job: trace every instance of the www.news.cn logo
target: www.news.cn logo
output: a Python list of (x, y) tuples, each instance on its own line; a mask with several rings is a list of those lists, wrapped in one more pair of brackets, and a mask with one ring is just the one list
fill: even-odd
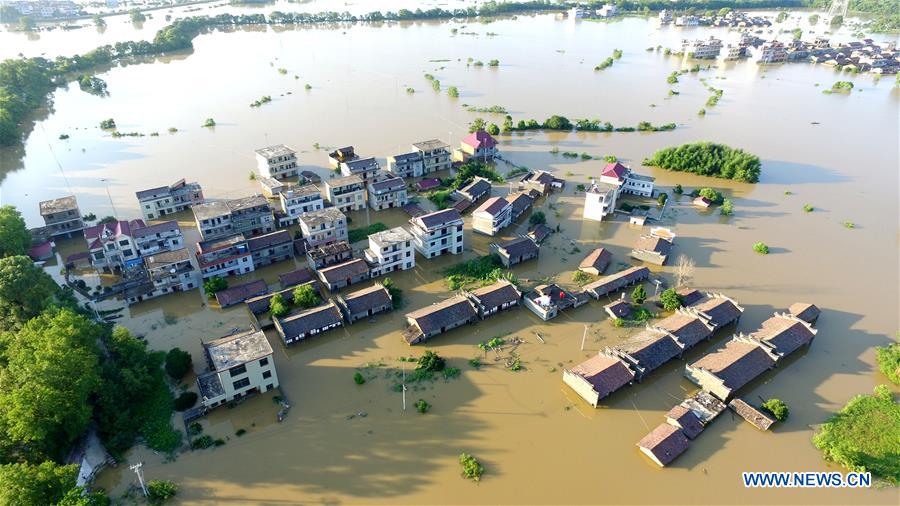
[(871, 473), (866, 472), (862, 473), (850, 472), (845, 475), (839, 472), (743, 472), (742, 477), (744, 486), (749, 488), (854, 488), (871, 487)]

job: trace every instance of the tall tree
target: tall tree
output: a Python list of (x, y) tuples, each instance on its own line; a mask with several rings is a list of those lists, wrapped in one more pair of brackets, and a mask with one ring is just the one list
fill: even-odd
[(14, 206), (9, 205), (0, 206), (0, 257), (4, 257), (18, 255), (25, 255), (31, 244), (31, 236), (21, 215)]
[(51, 309), (26, 323), (21, 330), (4, 335), (3, 357), (6, 367), (0, 370), (0, 419), (6, 438), (16, 449), (19, 455), (31, 461), (60, 457), (72, 442), (84, 432), (91, 418), (92, 408), (89, 401), (99, 383), (97, 342), (103, 329), (70, 309)]
[(25, 322), (41, 313), (45, 308), (60, 300), (62, 294), (60, 289), (48, 274), (35, 265), (31, 259), (25, 256), (11, 256), (0, 259), (0, 330), (12, 330), (20, 328)]
[(0, 504), (7, 505), (55, 505), (62, 501), (69, 490), (75, 488), (78, 469), (76, 465), (59, 465), (51, 461), (45, 461), (36, 465), (24, 463), (16, 463), (0, 466)]

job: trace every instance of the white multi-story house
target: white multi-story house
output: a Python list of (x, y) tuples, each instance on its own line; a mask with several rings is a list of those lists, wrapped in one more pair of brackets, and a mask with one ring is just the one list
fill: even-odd
[(401, 177), (392, 177), (379, 181), (371, 181), (368, 185), (368, 191), (369, 207), (375, 210), (379, 210), (402, 207), (408, 203), (406, 183)]
[(377, 277), (393, 271), (412, 269), (415, 265), (415, 258), (412, 234), (403, 227), (397, 227), (373, 234), (369, 236), (369, 246), (364, 253), (366, 261), (370, 264), (371, 272), (371, 277)]
[(160, 251), (143, 257), (144, 268), (146, 272), (146, 281), (135, 287), (127, 288), (124, 293), (126, 301), (131, 304), (161, 296), (166, 294), (192, 290), (201, 286), (201, 278), (200, 273), (193, 263), (191, 253), (184, 247), (177, 249)]
[(40, 202), (39, 207), (40, 213), (45, 223), (45, 229), (48, 230), (51, 236), (62, 236), (71, 237), (72, 233), (80, 231), (84, 229), (84, 225), (76, 199), (73, 195)]
[(137, 228), (132, 230), (132, 235), (139, 254), (141, 257), (167, 251), (184, 248), (184, 238), (178, 222), (173, 220)]
[(583, 212), (584, 219), (597, 221), (601, 221), (608, 215), (613, 212), (618, 194), (618, 186), (606, 183), (594, 181), (585, 193), (585, 202)]
[(199, 375), (197, 380), (201, 401), (206, 408), (211, 409), (254, 393), (263, 393), (278, 387), (279, 383), (275, 367), (272, 348), (263, 331), (250, 330), (203, 343), (204, 354), (207, 360), (209, 372)]
[(97, 269), (109, 271), (119, 271), (125, 268), (133, 268), (141, 265), (142, 261), (133, 237), (132, 230), (145, 227), (143, 220), (121, 221), (99, 224), (84, 230), (84, 236), (88, 246), (91, 264)]
[(340, 163), (341, 174), (344, 176), (356, 175), (362, 179), (364, 183), (374, 180), (380, 170), (380, 166), (375, 158), (356, 159)]
[(711, 36), (706, 40), (698, 39), (693, 41), (683, 40), (683, 48), (689, 57), (696, 59), (714, 59), (718, 57), (723, 46), (722, 41)]
[(346, 212), (365, 209), (366, 205), (365, 184), (360, 176), (354, 175), (331, 179), (324, 181), (326, 200), (341, 211)]
[(775, 41), (762, 45), (760, 56), (756, 63), (764, 64), (781, 63), (787, 61), (788, 52), (783, 43)]
[(646, 197), (652, 197), (654, 188), (654, 184), (655, 178), (638, 174), (618, 162), (606, 164), (598, 181), (619, 187), (619, 193), (623, 192)]
[(344, 214), (338, 209), (333, 207), (323, 209), (302, 214), (299, 218), (299, 223), (302, 234), (310, 248), (331, 243), (348, 240), (347, 220)]
[(617, 13), (617, 7), (612, 4), (604, 4), (601, 8), (596, 11), (597, 15), (602, 18), (607, 18), (614, 17)]
[(149, 220), (158, 219), (171, 214), (184, 211), (204, 202), (204, 197), (200, 184), (195, 182), (187, 183), (185, 179), (181, 179), (173, 184), (136, 192), (136, 196), (144, 219)]
[(673, 23), (674, 18), (671, 11), (664, 9), (659, 12), (658, 18), (661, 25), (665, 25)]
[(251, 251), (245, 238), (241, 233), (226, 238), (203, 241), (196, 245), (197, 260), (203, 279), (207, 279), (215, 276), (224, 277), (245, 274), (255, 270)]
[(324, 201), (318, 187), (310, 184), (294, 188), (285, 189), (279, 193), (280, 206), (284, 213), (289, 217), (295, 219), (304, 213), (324, 209)]
[(404, 178), (417, 177), (421, 177), (424, 170), (424, 160), (420, 151), (416, 151), (395, 155), (387, 157), (387, 171), (395, 176)]
[(467, 161), (471, 159), (486, 161), (493, 160), (498, 153), (497, 142), (490, 134), (483, 130), (479, 130), (465, 137), (460, 143), (460, 147), (455, 158), (459, 161)]
[(512, 206), (509, 201), (502, 197), (493, 197), (488, 199), (477, 209), (472, 214), (472, 226), (473, 230), (492, 236), (510, 224), (512, 213)]
[(262, 177), (268, 178), (281, 179), (297, 177), (299, 173), (297, 162), (296, 151), (282, 144), (271, 146), (255, 150), (258, 169)]
[(692, 15), (686, 15), (684, 16), (679, 16), (675, 18), (675, 26), (685, 26), (687, 27), (692, 26), (699, 26), (699, 17)]
[(428, 174), (437, 171), (449, 169), (452, 163), (449, 145), (437, 139), (433, 139), (412, 144), (412, 149), (422, 156), (423, 166), (422, 174)]
[(463, 221), (458, 211), (451, 208), (414, 217), (410, 221), (414, 247), (422, 255), (427, 258), (437, 257), (444, 253), (461, 254), (464, 246)]
[(203, 239), (207, 240), (230, 236), (236, 234), (255, 235), (273, 232), (275, 230), (274, 215), (267, 199), (260, 194), (246, 197), (224, 201), (215, 201), (194, 206), (193, 211), (198, 228)]

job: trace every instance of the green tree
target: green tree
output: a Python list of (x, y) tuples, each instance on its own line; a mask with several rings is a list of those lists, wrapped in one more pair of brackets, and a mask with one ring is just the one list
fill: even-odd
[(761, 242), (758, 242), (753, 245), (753, 250), (758, 253), (763, 255), (767, 255), (769, 252), (769, 248), (765, 243)]
[(631, 296), (632, 300), (635, 304), (642, 304), (646, 299), (648, 297), (642, 284), (638, 284), (632, 292)]
[(286, 304), (282, 295), (279, 293), (273, 296), (270, 300), (269, 307), (270, 312), (273, 317), (281, 317), (288, 313), (289, 309), (287, 304)]
[(177, 492), (178, 488), (176, 484), (170, 481), (158, 480), (152, 480), (147, 484), (148, 498), (149, 502), (156, 505), (161, 504), (175, 496)]
[(502, 128), (503, 132), (509, 132), (513, 130), (514, 128), (513, 120), (511, 116), (510, 115), (506, 115), (504, 119), (503, 126)]
[(660, 167), (667, 170), (689, 172), (701, 175), (754, 183), (758, 181), (761, 167), (761, 163), (758, 157), (742, 150), (719, 144), (708, 142), (697, 142), (674, 147), (669, 147), (656, 151), (653, 156), (644, 160), (644, 165)]
[(58, 458), (66, 451), (71, 443), (84, 432), (93, 413), (89, 402), (99, 383), (97, 343), (102, 329), (70, 309), (51, 309), (32, 319), (18, 331), (3, 337), (3, 357), (6, 367), (0, 370), (0, 424), (10, 441), (25, 455), (47, 458)]
[(305, 284), (297, 287), (293, 292), (293, 303), (298, 306), (304, 308), (310, 308), (316, 306), (321, 303), (321, 299), (311, 284)]
[(658, 196), (657, 201), (659, 205), (664, 205), (666, 202), (668, 198), (668, 194), (664, 192), (661, 192)]
[(391, 297), (392, 301), (392, 306), (395, 310), (403, 306), (403, 290), (397, 287), (391, 278), (384, 278), (382, 281), (382, 285), (387, 289)]
[(469, 127), (469, 133), (473, 133), (479, 131), (485, 130), (486, 126), (486, 122), (481, 117), (476, 117), (472, 122)]
[(532, 225), (546, 224), (547, 220), (544, 211), (534, 211), (529, 218), (529, 223)]
[(570, 121), (566, 117), (557, 115), (553, 115), (544, 122), (543, 127), (547, 129), (567, 131), (572, 129), (573, 127)]
[(724, 216), (731, 216), (734, 211), (734, 207), (733, 202), (729, 199), (724, 199), (722, 204), (719, 210), (720, 214)]
[(137, 23), (146, 21), (146, 17), (138, 8), (134, 8), (129, 10), (129, 14), (131, 21)]
[(18, 328), (50, 306), (61, 302), (63, 295), (62, 291), (49, 275), (35, 265), (31, 259), (25, 256), (11, 256), (0, 259), (0, 330), (10, 330)]
[(699, 190), (699, 196), (704, 197), (714, 204), (718, 204), (722, 202), (723, 198), (721, 193), (711, 188), (706, 187)]
[(55, 505), (61, 502), (69, 491), (76, 488), (76, 479), (78, 471), (78, 465), (60, 465), (51, 461), (44, 461), (39, 464), (19, 463), (12, 463), (0, 466), (0, 504), (9, 505), (37, 506), (42, 505)]
[(789, 410), (786, 404), (781, 399), (773, 398), (764, 402), (761, 407), (766, 411), (773, 415), (776, 420), (783, 421), (787, 419), (789, 415)]
[(423, 414), (430, 410), (431, 406), (428, 402), (423, 399), (419, 399), (415, 404), (415, 406), (417, 410), (420, 414)]
[(192, 369), (192, 358), (190, 353), (176, 347), (169, 350), (165, 357), (165, 370), (172, 379), (179, 381)]
[(678, 184), (677, 183), (673, 189), (673, 193), (677, 195), (679, 195), (683, 194), (683, 189), (682, 185)]
[(500, 132), (500, 127), (494, 123), (490, 123), (487, 127), (486, 130), (488, 134), (493, 135), (498, 135)]
[(20, 30), (25, 31), (33, 31), (36, 26), (34, 19), (29, 16), (23, 16), (19, 18), (19, 26)]
[(365, 383), (366, 381), (363, 375), (359, 372), (355, 372), (353, 376), (353, 380), (357, 385), (361, 385)]
[(219, 276), (214, 276), (204, 282), (203, 285), (204, 290), (209, 298), (211, 298), (218, 292), (228, 288), (228, 282), (226, 279)]
[(887, 376), (889, 380), (895, 384), (900, 385), (900, 343), (895, 342), (887, 346), (876, 348), (876, 358), (880, 371)]
[(21, 215), (14, 206), (9, 205), (0, 206), (0, 257), (5, 257), (17, 255), (25, 255), (31, 244), (31, 236)]
[(452, 97), (453, 98), (458, 98), (459, 96), (459, 92), (456, 86), (449, 86), (447, 90), (448, 96)]
[(198, 394), (194, 392), (188, 391), (187, 392), (183, 392), (175, 399), (173, 404), (176, 411), (182, 412), (193, 407), (195, 405), (198, 398)]
[(461, 453), (459, 457), (459, 461), (463, 468), (463, 476), (474, 481), (479, 482), (485, 470), (484, 466), (473, 456), (466, 453)]
[(443, 370), (446, 364), (445, 359), (433, 351), (428, 350), (418, 359), (416, 369), (430, 372), (434, 372)]
[(676, 290), (673, 288), (668, 288), (662, 292), (660, 296), (660, 300), (662, 303), (665, 310), (669, 311), (673, 311), (678, 308), (682, 306), (683, 302), (681, 296), (677, 294)]
[(104, 28), (108, 25), (107, 24), (103, 17), (99, 15), (95, 15), (93, 16), (92, 17), (92, 21), (96, 27), (100, 28)]

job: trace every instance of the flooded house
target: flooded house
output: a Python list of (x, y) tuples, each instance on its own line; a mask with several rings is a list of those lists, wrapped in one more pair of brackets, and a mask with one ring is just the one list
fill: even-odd
[(408, 326), (403, 332), (403, 338), (410, 345), (422, 342), (435, 336), (466, 324), (478, 322), (478, 313), (470, 300), (461, 294), (442, 301), (409, 313), (405, 315)]
[(635, 246), (631, 251), (630, 256), (635, 259), (660, 266), (665, 264), (671, 252), (675, 235), (670, 230), (660, 227), (656, 227), (651, 230), (650, 235), (641, 235)]
[(804, 303), (794, 303), (789, 307), (788, 312), (795, 317), (811, 325), (815, 324), (821, 312), (814, 304)]
[(491, 236), (495, 235), (510, 224), (512, 216), (512, 205), (503, 197), (490, 197), (472, 213), (472, 230)]
[(420, 155), (422, 159), (422, 175), (426, 175), (438, 171), (446, 170), (450, 169), (452, 162), (449, 144), (443, 142), (437, 139), (432, 139), (412, 144), (412, 150)]
[(595, 249), (586, 256), (581, 262), (578, 269), (583, 272), (599, 276), (603, 273), (611, 261), (612, 255), (607, 249), (601, 247)]
[[(652, 197), (654, 189), (654, 184), (655, 178), (635, 173), (631, 168), (627, 167), (616, 161), (617, 162), (608, 163), (601, 172), (599, 179), (599, 183), (610, 185), (615, 188), (615, 197), (618, 197), (621, 193), (631, 194), (643, 197)], [(614, 206), (616, 198), (613, 198), (613, 206)]]
[(682, 430), (685, 435), (690, 439), (694, 439), (703, 431), (704, 426), (699, 417), (690, 409), (683, 405), (679, 404), (668, 411), (665, 416), (667, 423)]
[(361, 210), (366, 209), (366, 185), (362, 178), (357, 175), (351, 175), (343, 177), (328, 179), (323, 183), (325, 191), (325, 198), (329, 203), (342, 212)]
[(273, 318), (276, 329), (286, 346), (343, 325), (343, 316), (337, 306), (330, 300), (323, 305), (307, 309), (303, 309), (292, 313), (282, 318)]
[(537, 224), (532, 227), (526, 235), (526, 236), (532, 240), (537, 244), (541, 244), (547, 237), (553, 233), (553, 229), (552, 229), (544, 224)]
[(624, 360), (635, 372), (636, 379), (640, 381), (647, 375), (651, 373), (669, 361), (682, 355), (687, 347), (671, 335), (662, 331), (648, 329), (640, 332), (624, 343), (608, 351), (612, 355), (616, 356)]
[(400, 208), (408, 203), (407, 189), (405, 181), (399, 177), (391, 177), (379, 181), (371, 180), (368, 184), (368, 191), (369, 207), (376, 211), (385, 209), (396, 208)]
[(676, 289), (676, 294), (680, 297), (683, 307), (691, 306), (700, 301), (705, 299), (704, 293), (697, 289), (685, 287)]
[(299, 173), (297, 165), (297, 160), (296, 151), (289, 147), (283, 144), (279, 144), (255, 150), (255, 156), (259, 172), (264, 178), (283, 179), (297, 177)]
[(588, 302), (588, 296), (583, 292), (570, 292), (556, 284), (540, 285), (523, 297), (523, 304), (543, 320), (547, 321), (557, 316), (560, 311), (570, 308), (576, 308)]
[(602, 352), (570, 369), (563, 369), (563, 381), (567, 385), (592, 406), (596, 408), (601, 400), (634, 380), (635, 374), (621, 358)]
[(521, 179), (519, 185), (519, 189), (525, 191), (535, 191), (542, 195), (547, 195), (554, 190), (560, 190), (563, 188), (565, 181), (555, 177), (551, 173), (541, 170), (530, 172)]
[(583, 290), (588, 293), (596, 299), (645, 280), (649, 278), (649, 268), (633, 266), (614, 274), (606, 276), (583, 286)]
[(196, 253), (198, 264), (204, 280), (215, 276), (226, 277), (249, 273), (255, 270), (252, 254), (247, 241), (241, 233), (232, 236), (218, 239), (202, 241), (196, 245)]
[(632, 304), (625, 300), (623, 293), (623, 297), (611, 303), (604, 305), (604, 310), (612, 319), (623, 318), (623, 319), (628, 317), (632, 314), (633, 310)]
[(315, 279), (312, 271), (308, 268), (301, 268), (296, 270), (284, 273), (278, 275), (279, 282), (282, 288), (286, 288), (299, 285)]
[(518, 192), (505, 197), (505, 198), (511, 207), (510, 214), (510, 223), (514, 222), (528, 210), (532, 207), (535, 199), (526, 192)]
[(462, 254), (464, 244), (463, 221), (458, 211), (454, 209), (446, 209), (421, 215), (410, 219), (410, 231), (413, 237), (413, 245), (416, 251), (426, 258), (432, 258), (447, 253), (454, 254)]
[(347, 218), (338, 208), (332, 207), (301, 214), (298, 220), (301, 232), (306, 243), (310, 248), (342, 241), (346, 242), (348, 239)]
[(91, 265), (97, 270), (118, 272), (124, 269), (140, 266), (142, 261), (135, 242), (133, 231), (146, 226), (142, 220), (134, 220), (130, 221), (118, 220), (110, 223), (103, 223), (84, 229), (84, 235), (90, 256)]
[(681, 454), (688, 449), (690, 442), (684, 432), (679, 428), (667, 423), (662, 423), (637, 443), (639, 449), (658, 465), (664, 467), (673, 461)]
[(531, 238), (523, 236), (500, 244), (492, 244), (490, 249), (500, 257), (501, 262), (507, 269), (513, 266), (526, 261), (539, 258), (539, 247)]
[(614, 212), (618, 193), (618, 186), (611, 184), (592, 180), (591, 184), (585, 192), (585, 198), (583, 212), (583, 219), (602, 222), (604, 218), (608, 216)]
[(740, 398), (735, 398), (729, 402), (728, 407), (745, 420), (756, 428), (764, 431), (769, 429), (776, 421), (766, 413)]
[(375, 283), (370, 287), (359, 290), (336, 298), (337, 305), (342, 312), (347, 323), (351, 324), (358, 320), (366, 318), (370, 318), (376, 314), (393, 310), (393, 305), (392, 298), (388, 290), (381, 283)]
[(493, 284), (470, 291), (463, 292), (464, 294), (472, 303), (475, 307), (481, 320), (491, 316), (501, 311), (518, 306), (520, 300), (522, 295), (515, 285), (506, 280), (500, 280)]
[(701, 341), (708, 339), (712, 336), (716, 328), (698, 313), (680, 308), (670, 316), (658, 321), (653, 324), (648, 324), (648, 329), (662, 333), (666, 333), (686, 348), (691, 348)]
[(374, 157), (364, 158), (360, 158), (348, 161), (341, 162), (340, 167), (341, 174), (344, 176), (358, 176), (365, 184), (375, 180), (377, 175), (381, 169), (380, 165)]
[(238, 234), (243, 234), (247, 236), (269, 233), (275, 230), (273, 213), (267, 199), (260, 194), (241, 198), (197, 204), (192, 207), (196, 223), (203, 240), (211, 240)]
[(249, 299), (264, 295), (268, 292), (268, 286), (264, 280), (255, 280), (226, 288), (215, 293), (215, 297), (217, 302), (222, 309), (242, 303)]
[(491, 181), (485, 178), (478, 176), (476, 176), (471, 182), (457, 191), (461, 196), (473, 203), (486, 196), (489, 196), (492, 188)]
[(167, 294), (192, 290), (201, 286), (201, 274), (194, 264), (190, 252), (185, 248), (170, 250), (162, 250), (157, 253), (147, 255), (142, 258), (146, 275), (145, 281), (138, 286), (126, 288), (123, 296), (128, 304), (132, 304)]
[(372, 277), (377, 277), (394, 271), (412, 269), (415, 265), (415, 250), (413, 244), (414, 237), (403, 226), (399, 226), (373, 234), (368, 236), (369, 245), (364, 254), (366, 260), (370, 267)]
[(208, 365), (208, 372), (198, 375), (197, 381), (201, 402), (205, 408), (211, 409), (256, 393), (263, 393), (278, 387), (279, 382), (273, 358), (273, 349), (262, 331), (250, 330), (203, 343), (203, 352)]
[(689, 304), (685, 303), (691, 310), (695, 311), (707, 321), (715, 328), (719, 328), (739, 321), (745, 309), (733, 299), (722, 294), (714, 293), (706, 293), (703, 297), (698, 300), (694, 300)]
[(312, 184), (308, 184), (297, 187), (286, 188), (278, 194), (279, 204), (282, 211), (290, 223), (296, 223), (302, 214), (320, 210), (324, 208), (324, 200), (318, 187)]
[(346, 147), (338, 148), (328, 154), (329, 165), (334, 169), (340, 168), (341, 164), (358, 159), (359, 158), (356, 154), (353, 146), (348, 146)]
[(817, 332), (810, 324), (790, 314), (776, 312), (774, 316), (764, 321), (759, 329), (750, 334), (751, 337), (771, 347), (780, 359), (793, 353), (802, 347), (811, 344)]
[(293, 239), (287, 230), (281, 230), (267, 234), (252, 237), (246, 241), (253, 261), (254, 269), (273, 264), (274, 263), (291, 259), (294, 257)]
[(459, 150), (455, 154), (456, 161), (466, 162), (473, 159), (483, 161), (492, 161), (498, 154), (497, 141), (487, 132), (483, 130), (479, 130), (470, 134), (461, 141)]
[(416, 150), (411, 152), (394, 155), (387, 157), (387, 171), (392, 174), (398, 177), (405, 178), (421, 177), (424, 172), (424, 160), (422, 154)]
[(332, 292), (339, 290), (341, 288), (370, 279), (370, 269), (367, 263), (362, 259), (352, 259), (342, 263), (318, 269), (317, 274), (321, 282)]
[(136, 192), (136, 196), (144, 219), (149, 220), (158, 219), (171, 214), (184, 211), (204, 202), (204, 198), (201, 186), (196, 182), (187, 183), (184, 178), (170, 185), (153, 188)]
[(684, 374), (690, 380), (723, 401), (729, 400), (733, 393), (766, 371), (774, 367), (778, 357), (769, 347), (764, 346), (758, 341), (742, 336), (736, 336), (722, 349), (708, 354), (693, 363), (686, 366)]
[(263, 177), (256, 177), (264, 196), (268, 198), (277, 198), (280, 193), (291, 186), (273, 178)]
[(168, 221), (139, 227), (132, 230), (132, 236), (139, 255), (144, 256), (165, 251), (170, 251), (183, 248), (185, 245), (183, 234), (177, 221)]
[(333, 243), (316, 246), (308, 249), (306, 253), (307, 261), (309, 268), (313, 271), (326, 267), (346, 262), (352, 258), (352, 248), (345, 240)]

